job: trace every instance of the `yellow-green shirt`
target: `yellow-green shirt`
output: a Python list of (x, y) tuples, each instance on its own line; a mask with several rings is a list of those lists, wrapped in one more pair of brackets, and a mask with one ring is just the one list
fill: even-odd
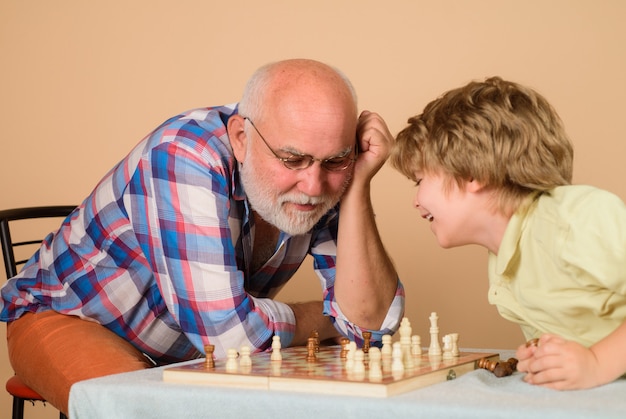
[(538, 337), (543, 333), (553, 333), (588, 347), (605, 337), (626, 320), (626, 207), (620, 198), (606, 191), (587, 186), (563, 186), (541, 195), (530, 205), (524, 206), (510, 219), (497, 255), (489, 254), (489, 302), (495, 305), (503, 317), (519, 324), (527, 339)]

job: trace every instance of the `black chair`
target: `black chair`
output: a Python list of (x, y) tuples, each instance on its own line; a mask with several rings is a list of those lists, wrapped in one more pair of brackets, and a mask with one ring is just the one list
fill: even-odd
[[(18, 266), (25, 264), (30, 256), (34, 251), (35, 245), (39, 245), (49, 230), (42, 234), (37, 239), (13, 242), (11, 235), (11, 228), (10, 223), (14, 221), (39, 219), (46, 218), (64, 218), (74, 210), (77, 206), (45, 206), (41, 207), (31, 207), (0, 210), (0, 240), (7, 278), (10, 278), (18, 274)], [(45, 402), (45, 399), (36, 392), (25, 385), (17, 375), (13, 375), (6, 383), (6, 391), (13, 396), (13, 404), (12, 419), (23, 419), (24, 413), (24, 402), (27, 400), (33, 403), (37, 401)], [(16, 248), (27, 249), (32, 247), (33, 251), (22, 259), (21, 256), (16, 261)], [(59, 419), (66, 419), (66, 415), (60, 412)]]

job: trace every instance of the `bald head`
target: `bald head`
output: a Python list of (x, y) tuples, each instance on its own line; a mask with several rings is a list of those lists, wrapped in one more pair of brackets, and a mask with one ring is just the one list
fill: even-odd
[(350, 82), (341, 72), (334, 68), (318, 61), (305, 59), (292, 59), (268, 64), (258, 69), (252, 76), (248, 82), (239, 105), (239, 113), (255, 120), (262, 119), (268, 112), (280, 115), (291, 112), (333, 112), (339, 116), (357, 119), (356, 95)]

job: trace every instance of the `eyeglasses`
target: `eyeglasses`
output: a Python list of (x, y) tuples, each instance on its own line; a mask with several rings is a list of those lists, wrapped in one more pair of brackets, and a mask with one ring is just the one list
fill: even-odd
[(303, 154), (295, 154), (290, 152), (291, 156), (287, 157), (281, 157), (271, 148), (263, 136), (250, 118), (244, 117), (252, 126), (255, 130), (266, 146), (278, 160), (280, 160), (287, 169), (294, 170), (303, 170), (309, 168), (315, 161), (319, 161), (322, 167), (328, 171), (342, 171), (350, 167), (357, 157), (357, 152), (355, 148), (354, 158), (349, 155), (352, 153), (352, 148), (337, 156), (324, 159), (317, 159), (312, 156)]

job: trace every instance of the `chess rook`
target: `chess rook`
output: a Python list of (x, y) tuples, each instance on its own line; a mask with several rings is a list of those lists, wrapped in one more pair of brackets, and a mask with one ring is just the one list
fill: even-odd
[(214, 368), (215, 366), (214, 353), (215, 346), (210, 344), (208, 344), (204, 346), (206, 356), (205, 361), (205, 367), (208, 368)]

